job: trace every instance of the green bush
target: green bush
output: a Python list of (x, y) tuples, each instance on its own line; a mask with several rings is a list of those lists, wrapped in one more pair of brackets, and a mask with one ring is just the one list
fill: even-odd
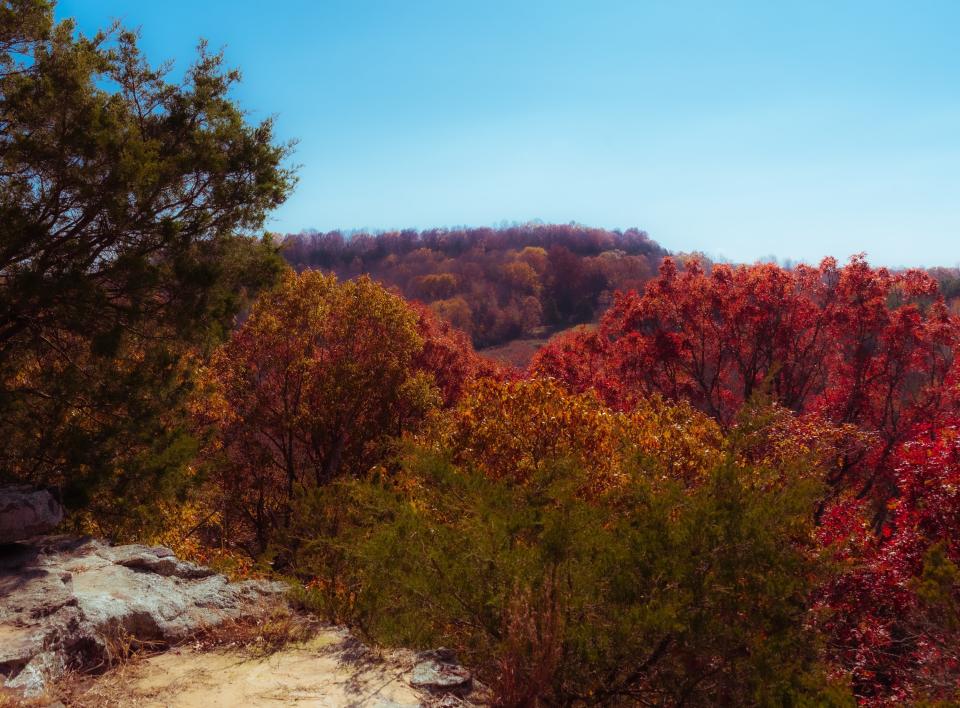
[(317, 580), (299, 595), (303, 603), (331, 619), (348, 622), (379, 642), (412, 646), (452, 646), (494, 686), (503, 705), (570, 704), (800, 704), (829, 702), (817, 639), (805, 625), (808, 596), (822, 569), (811, 544), (812, 509), (820, 489), (810, 481), (757, 485), (758, 471), (728, 461), (711, 470), (696, 488), (647, 481), (653, 478), (636, 469), (626, 485), (594, 500), (577, 495), (581, 473), (560, 459), (524, 487), (493, 481), (470, 469), (459, 469), (438, 453), (414, 448), (404, 456), (398, 477), (336, 483), (302, 497), (288, 543), (299, 576)]

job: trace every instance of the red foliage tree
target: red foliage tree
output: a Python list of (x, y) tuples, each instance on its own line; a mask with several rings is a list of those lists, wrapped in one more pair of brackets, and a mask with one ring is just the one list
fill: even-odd
[(460, 397), (466, 383), (479, 377), (503, 378), (507, 371), (498, 364), (477, 354), (466, 334), (440, 318), (428, 307), (418, 302), (412, 302), (407, 305), (417, 314), (417, 331), (423, 342), (423, 347), (414, 358), (413, 365), (416, 370), (429, 372), (440, 392), (444, 407), (452, 406)]
[(643, 295), (632, 292), (618, 295), (596, 332), (582, 331), (553, 340), (533, 359), (532, 371), (558, 378), (577, 392), (592, 387), (612, 406), (628, 410), (639, 397), (657, 393), (676, 399), (687, 399), (725, 425), (731, 425), (743, 402), (760, 393), (797, 412), (822, 412), (828, 420), (877, 432), (880, 442), (867, 469), (881, 470), (890, 453), (919, 423), (934, 420), (946, 406), (945, 392), (958, 336), (958, 322), (945, 307), (934, 280), (920, 271), (897, 273), (870, 267), (862, 257), (854, 257), (844, 268), (827, 258), (818, 267), (800, 266), (790, 271), (768, 263), (735, 267), (716, 265), (708, 273), (697, 260), (680, 270), (672, 259), (664, 259), (659, 277), (649, 283)]
[(832, 660), (852, 675), (856, 694), (869, 701), (913, 701), (918, 699), (953, 701), (960, 699), (960, 543), (960, 419), (938, 426), (923, 426), (916, 437), (898, 448), (891, 459), (899, 496), (887, 502), (890, 512), (879, 533), (874, 533), (867, 505), (853, 497), (838, 501), (825, 516), (819, 531), (821, 542), (831, 550), (841, 572), (824, 588), (818, 612), (830, 640), (829, 645)]

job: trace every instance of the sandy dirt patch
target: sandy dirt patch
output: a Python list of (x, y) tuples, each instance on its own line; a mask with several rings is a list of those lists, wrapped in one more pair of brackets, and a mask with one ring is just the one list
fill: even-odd
[(308, 642), (288, 646), (270, 655), (256, 656), (247, 651), (218, 649), (201, 651), (190, 648), (177, 649), (139, 660), (101, 677), (77, 698), (77, 705), (118, 706), (136, 705), (140, 708), (188, 708), (306, 706), (344, 707), (363, 706), (394, 708), (421, 705), (425, 698), (406, 683), (414, 657), (410, 652), (373, 653), (343, 630), (329, 629), (321, 631)]

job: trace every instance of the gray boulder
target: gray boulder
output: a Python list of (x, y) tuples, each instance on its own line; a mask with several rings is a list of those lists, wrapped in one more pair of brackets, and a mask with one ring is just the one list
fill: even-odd
[(29, 542), (0, 546), (0, 685), (29, 697), (41, 694), (48, 681), (57, 679), (68, 668), (84, 669), (108, 663), (119, 639), (167, 645), (177, 643), (200, 631), (253, 610), (265, 600), (286, 592), (285, 584), (262, 581), (232, 582), (208, 569), (177, 559), (168, 548), (137, 545), (114, 546), (91, 538), (50, 536), (33, 538)]
[(61, 523), (63, 516), (62, 508), (49, 491), (36, 489), (26, 486), (0, 486), (0, 544), (7, 544), (42, 534), (48, 533)]

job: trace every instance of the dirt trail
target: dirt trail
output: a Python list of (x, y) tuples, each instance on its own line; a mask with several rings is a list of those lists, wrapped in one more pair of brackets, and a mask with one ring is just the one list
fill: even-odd
[(322, 630), (309, 642), (290, 646), (267, 656), (258, 657), (244, 651), (179, 649), (143, 659), (104, 676), (92, 684), (78, 699), (79, 705), (116, 706), (136, 705), (140, 708), (189, 708), (305, 706), (395, 708), (425, 705), (426, 698), (406, 683), (413, 664), (413, 653), (397, 652), (383, 655), (372, 653), (342, 630)]

